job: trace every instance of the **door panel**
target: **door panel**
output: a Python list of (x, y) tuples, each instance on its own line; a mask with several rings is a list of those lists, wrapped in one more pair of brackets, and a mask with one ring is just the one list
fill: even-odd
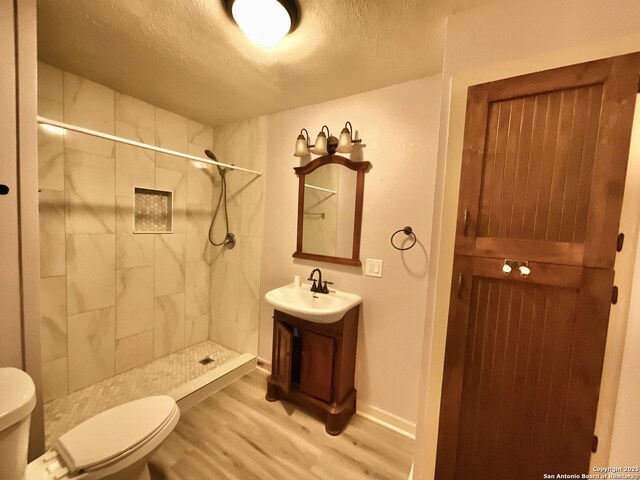
[[(436, 480), (464, 479), (537, 480), (545, 473), (588, 473), (613, 283), (613, 270), (631, 128), (640, 68), (640, 54), (632, 54), (474, 86), (469, 89), (442, 394), (436, 470)], [(524, 278), (515, 267), (508, 276), (501, 272), (505, 260), (527, 261), (532, 273)]]
[(292, 353), (292, 349), (293, 333), (277, 320), (274, 324), (274, 331), (272, 369), (272, 376), (277, 382), (279, 386), (285, 393), (289, 393), (291, 381)]
[[(456, 245), (456, 252), (461, 254), (508, 257), (499, 250), (510, 245), (510, 240), (517, 241), (523, 250), (534, 242), (536, 259), (544, 261), (544, 255), (551, 254), (552, 262), (612, 269), (616, 252), (611, 248), (617, 235), (635, 99), (637, 88), (640, 57), (635, 54), (490, 83), (469, 88)], [(563, 251), (571, 252), (565, 257), (557, 254)]]
[(480, 237), (476, 239), (475, 248), (475, 255), (485, 257), (518, 258), (549, 263), (571, 265), (580, 265), (584, 256), (584, 247), (582, 244), (563, 242), (548, 242), (540, 240), (526, 240), (499, 238), (486, 238)]
[(613, 271), (530, 263), (531, 275), (526, 279), (515, 273), (505, 276), (501, 273), (501, 260), (456, 255), (453, 276), (462, 275), (461, 287), (456, 280), (452, 291), (451, 314), (448, 334), (442, 404), (449, 407), (442, 410), (436, 478), (475, 479), (539, 479), (547, 472), (580, 473), (588, 470), (607, 326)]
[(330, 337), (309, 331), (304, 331), (302, 341), (302, 367), (300, 387), (301, 391), (327, 402), (331, 401), (332, 380), (333, 376), (334, 339)]
[[(594, 163), (596, 134), (587, 136), (586, 132), (596, 130), (602, 97), (602, 84), (550, 93), (546, 93), (489, 103), (487, 142), (482, 177), (477, 237), (482, 237), (584, 243), (588, 208), (577, 209), (578, 200), (589, 202)], [(537, 140), (534, 148), (530, 148), (533, 139)]]

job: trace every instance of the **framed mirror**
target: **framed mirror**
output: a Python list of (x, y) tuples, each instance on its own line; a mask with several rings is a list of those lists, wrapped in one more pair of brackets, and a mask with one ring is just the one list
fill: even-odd
[(360, 247), (364, 189), (364, 175), (371, 165), (368, 161), (356, 162), (338, 155), (326, 155), (315, 159), (304, 166), (293, 168), (299, 180), (296, 250), (293, 257), (347, 265), (361, 266), (360, 255)]

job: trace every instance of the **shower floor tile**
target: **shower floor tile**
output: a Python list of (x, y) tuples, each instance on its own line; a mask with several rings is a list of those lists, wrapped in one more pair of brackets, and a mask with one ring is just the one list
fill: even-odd
[[(168, 394), (172, 390), (201, 376), (242, 355), (212, 341), (208, 340), (173, 353), (85, 388), (44, 404), (45, 430), (45, 443), (47, 448), (63, 433), (100, 412), (123, 403), (150, 395)], [(203, 365), (197, 361), (208, 355), (216, 361)]]

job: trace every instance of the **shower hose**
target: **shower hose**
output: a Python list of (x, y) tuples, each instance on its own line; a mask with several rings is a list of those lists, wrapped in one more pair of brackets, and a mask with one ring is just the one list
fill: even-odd
[[(208, 237), (210, 243), (215, 246), (226, 246), (232, 249), (235, 244), (235, 236), (229, 232), (229, 228), (227, 204), (226, 179), (226, 170), (219, 169), (221, 177), (221, 188), (218, 203), (213, 215), (209, 228)], [(213, 233), (214, 224), (222, 204), (224, 204), (225, 230), (226, 231), (224, 239), (219, 243), (214, 240)]]

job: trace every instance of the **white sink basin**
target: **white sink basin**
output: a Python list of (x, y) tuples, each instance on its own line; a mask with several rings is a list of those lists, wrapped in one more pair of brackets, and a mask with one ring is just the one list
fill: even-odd
[(265, 300), (276, 309), (293, 316), (317, 323), (332, 323), (340, 320), (348, 310), (361, 303), (361, 297), (355, 294), (333, 290), (328, 294), (310, 292), (310, 284), (303, 284), (297, 289), (294, 283), (271, 290), (265, 294)]

